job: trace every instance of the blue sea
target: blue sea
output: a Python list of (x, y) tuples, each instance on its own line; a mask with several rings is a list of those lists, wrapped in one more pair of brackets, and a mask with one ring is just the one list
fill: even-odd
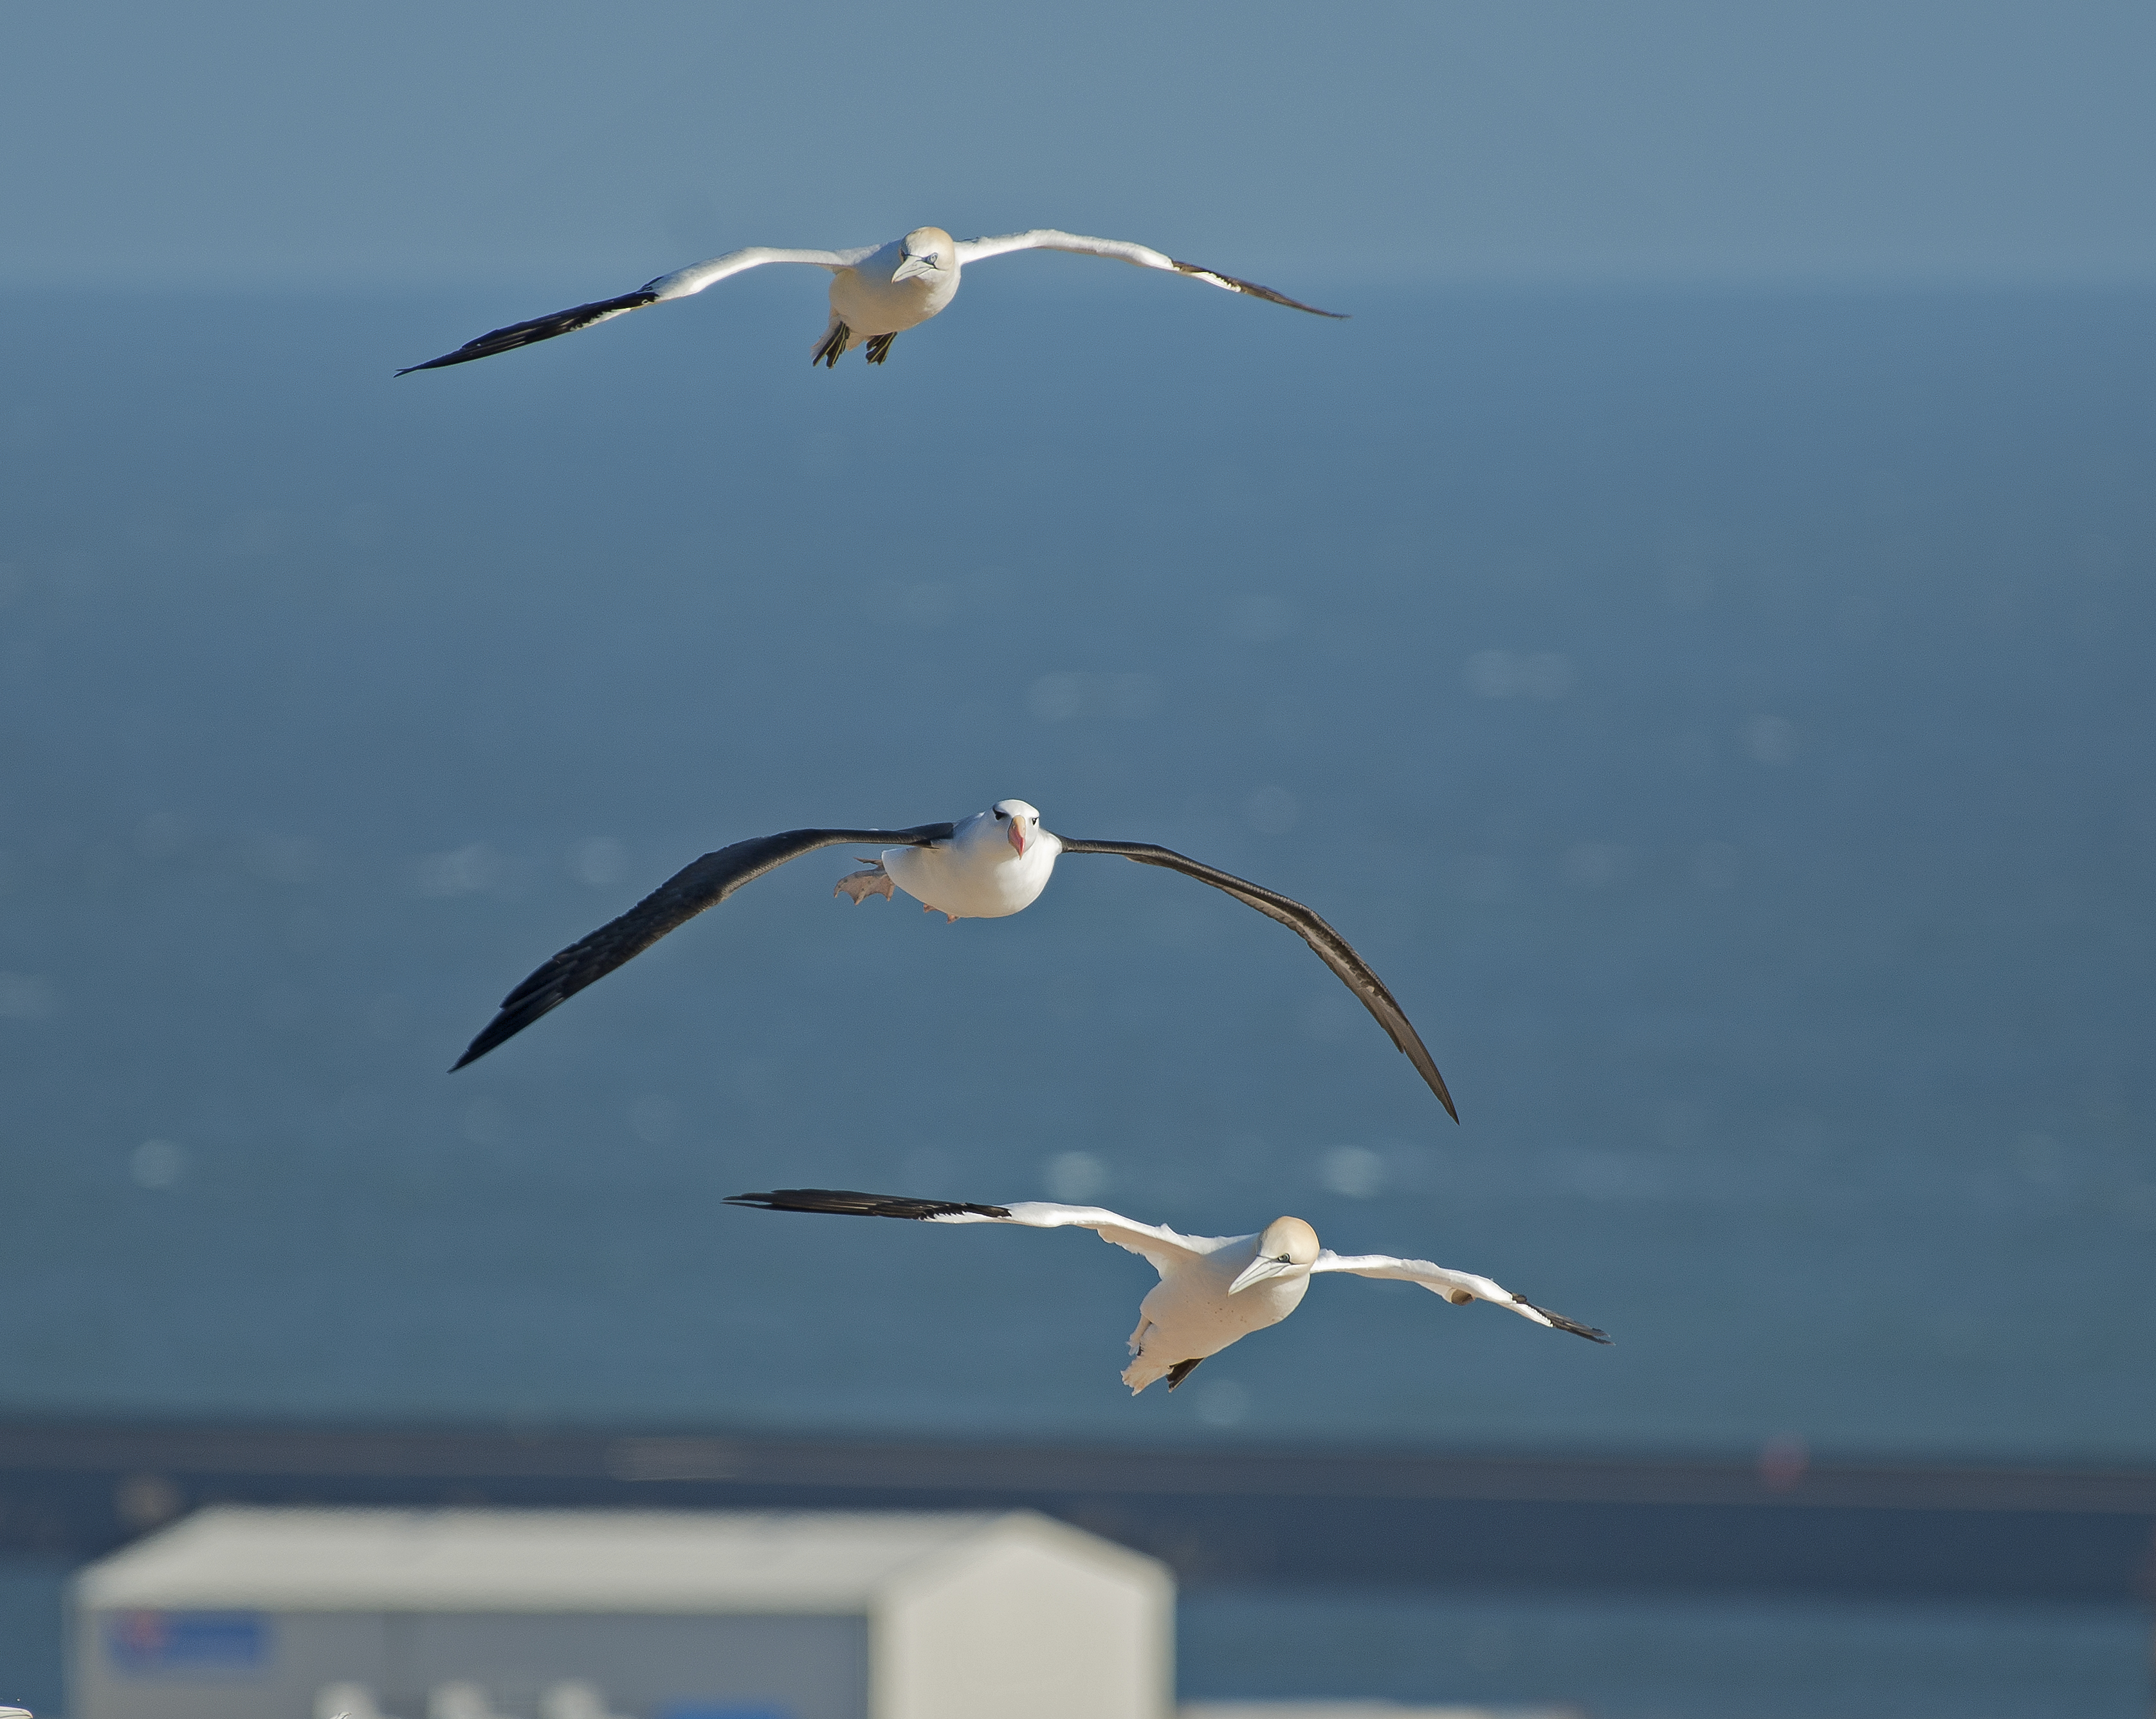
[[(8, 1216), (0, 1414), (704, 1427), (855, 1433), (1747, 1455), (1778, 1437), (1831, 1457), (2145, 1464), (2156, 1459), (2156, 1021), (2155, 327), (2149, 295), (1334, 290), (1355, 319), (1332, 324), (1111, 270), (1050, 291), (1016, 269), (896, 345), (888, 367), (808, 373), (816, 294), (762, 276), (523, 353), (392, 382), (390, 370), (588, 291), (563, 279), (409, 297), (16, 296), (1, 327), (0, 1207)], [(2148, 1616), (1388, 1596), (1354, 1613), (1389, 1644), (1347, 1652), (1338, 1597), (1254, 1596), (1186, 1613), (1189, 1692), (1581, 1700), (1625, 1716), (2126, 1714), (2146, 1710)], [(1172, 873), (1074, 856), (1024, 915), (951, 926), (897, 903), (831, 898), (850, 849), (812, 856), (755, 884), (457, 1076), (446, 1068), (523, 974), (707, 849), (784, 827), (935, 821), (1018, 795), (1065, 835), (1159, 841), (1309, 902), (1357, 944), (1416, 1021), (1460, 1104), (1455, 1127), (1352, 996), (1281, 927)], [(805, 1184), (1002, 1202), (1054, 1194), (1214, 1234), (1296, 1212), (1341, 1251), (1411, 1253), (1485, 1273), (1618, 1339), (1599, 1350), (1396, 1284), (1327, 1281), (1293, 1320), (1133, 1402), (1115, 1379), (1146, 1269), (1086, 1237), (821, 1222), (723, 1207), (726, 1193)], [(0, 1643), (38, 1633), (51, 1574), (1, 1580)]]

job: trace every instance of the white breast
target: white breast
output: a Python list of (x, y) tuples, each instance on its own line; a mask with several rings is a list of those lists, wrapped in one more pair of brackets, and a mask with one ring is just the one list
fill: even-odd
[(959, 270), (955, 262), (934, 274), (893, 283), (891, 277), (903, 256), (896, 240), (853, 267), (834, 271), (829, 297), (834, 311), (857, 337), (904, 332), (933, 317), (951, 301), (959, 286)]
[(1060, 846), (1051, 839), (1034, 841), (1021, 858), (998, 834), (992, 839), (927, 847), (906, 847), (886, 851), (880, 856), (882, 865), (900, 888), (929, 907), (960, 918), (998, 918), (1017, 914), (1037, 899), (1048, 883)]
[(1141, 1315), (1158, 1327), (1156, 1336), (1147, 1337), (1146, 1349), (1173, 1361), (1214, 1355), (1250, 1332), (1277, 1324), (1294, 1311), (1307, 1292), (1308, 1274), (1265, 1279), (1232, 1296), (1228, 1286), (1253, 1258), (1254, 1245), (1226, 1249), (1165, 1275), (1144, 1300)]

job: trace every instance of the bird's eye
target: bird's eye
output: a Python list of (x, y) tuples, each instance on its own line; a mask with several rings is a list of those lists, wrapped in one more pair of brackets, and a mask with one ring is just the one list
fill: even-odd
[(1277, 1257), (1277, 1263), (1291, 1263), (1291, 1256), (1286, 1253)]
[(994, 816), (998, 821), (1005, 820), (1009, 815), (998, 808), (994, 812)]

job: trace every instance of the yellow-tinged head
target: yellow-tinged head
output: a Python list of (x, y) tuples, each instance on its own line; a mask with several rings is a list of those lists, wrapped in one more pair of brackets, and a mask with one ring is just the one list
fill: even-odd
[(1285, 1215), (1268, 1225), (1257, 1239), (1255, 1257), (1230, 1285), (1229, 1294), (1237, 1293), (1253, 1284), (1273, 1278), (1305, 1274), (1320, 1256), (1321, 1246), (1313, 1227), (1302, 1219)]
[(956, 242), (947, 232), (937, 227), (926, 226), (915, 229), (901, 241), (901, 260), (891, 277), (895, 283), (921, 276), (932, 277), (947, 271), (955, 273), (958, 266)]

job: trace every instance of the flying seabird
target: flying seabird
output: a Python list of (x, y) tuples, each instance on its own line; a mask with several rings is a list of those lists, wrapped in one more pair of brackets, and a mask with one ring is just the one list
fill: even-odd
[(1215, 887), (1297, 932), (1353, 991), (1414, 1066), (1456, 1122), (1456, 1110), (1434, 1060), (1389, 991), (1346, 940), (1313, 910), (1291, 898), (1156, 845), (1060, 837), (1041, 828), (1038, 810), (1024, 800), (1007, 799), (963, 821), (895, 831), (804, 828), (737, 842), (696, 859), (624, 914), (555, 955), (517, 986), (454, 1067), (460, 1069), (740, 887), (811, 851), (834, 845), (874, 845), (882, 850), (865, 867), (839, 879), (834, 890), (859, 903), (871, 893), (890, 899), (897, 888), (952, 921), (1010, 916), (1029, 906), (1045, 890), (1059, 854), (1102, 853), (1174, 870)]
[(1416, 1282), (1457, 1306), (1482, 1300), (1545, 1326), (1608, 1345), (1607, 1334), (1536, 1305), (1486, 1278), (1422, 1261), (1378, 1255), (1341, 1256), (1321, 1247), (1313, 1227), (1300, 1217), (1281, 1216), (1256, 1234), (1219, 1238), (1185, 1236), (1097, 1207), (1028, 1202), (1006, 1207), (818, 1189), (798, 1189), (732, 1196), (726, 1202), (770, 1210), (890, 1217), (947, 1223), (1007, 1223), (1040, 1228), (1083, 1227), (1151, 1262), (1162, 1279), (1146, 1296), (1127, 1346), (1133, 1360), (1121, 1377), (1135, 1394), (1164, 1377), (1172, 1392), (1201, 1361), (1254, 1331), (1281, 1322), (1300, 1305), (1313, 1274), (1341, 1272)]
[(814, 347), (811, 360), (829, 368), (855, 346), (864, 345), (868, 363), (882, 365), (896, 336), (946, 309), (958, 289), (963, 266), (1018, 250), (1045, 249), (1120, 260), (1138, 266), (1174, 272), (1219, 288), (1322, 317), (1342, 318), (1249, 281), (1172, 258), (1142, 244), (1042, 229), (961, 242), (939, 227), (923, 226), (886, 244), (840, 251), (749, 247), (662, 275), (631, 292), (491, 331), (434, 360), (401, 369), (397, 374), (462, 363), (573, 332), (653, 304), (692, 296), (733, 275), (767, 264), (800, 264), (822, 267), (832, 273), (828, 327)]

